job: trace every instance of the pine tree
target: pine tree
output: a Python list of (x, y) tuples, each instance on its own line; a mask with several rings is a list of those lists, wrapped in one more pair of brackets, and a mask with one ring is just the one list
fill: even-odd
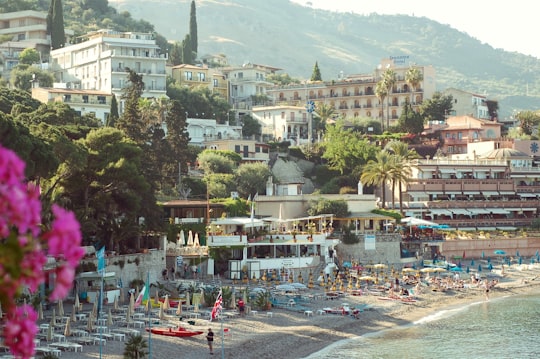
[(322, 81), (322, 79), (320, 71), (318, 66), (318, 62), (316, 62), (314, 66), (311, 78), (311, 81)]
[(118, 104), (117, 101), (116, 97), (113, 93), (111, 101), (110, 112), (107, 119), (107, 123), (106, 125), (111, 127), (115, 127), (116, 123), (119, 118)]
[(182, 62), (185, 64), (193, 64), (193, 60), (191, 44), (191, 38), (189, 34), (187, 34), (182, 44)]
[(47, 17), (47, 31), (51, 38), (51, 49), (53, 50), (64, 47), (66, 39), (65, 34), (63, 14), (63, 6), (61, 0), (52, 0), (49, 9)]
[(131, 69), (128, 70), (129, 85), (125, 88), (122, 96), (125, 100), (125, 108), (123, 113), (116, 123), (116, 127), (124, 132), (127, 136), (138, 144), (142, 144), (146, 143), (146, 130), (145, 125), (140, 114), (139, 103), (139, 99), (141, 98), (144, 88), (144, 84), (142, 80), (142, 75), (140, 75)]
[(193, 58), (197, 58), (198, 46), (198, 37), (197, 26), (196, 11), (195, 2), (196, 1), (192, 0), (191, 4), (190, 21), (190, 34), (189, 32), (191, 39), (191, 49), (193, 53), (194, 53)]

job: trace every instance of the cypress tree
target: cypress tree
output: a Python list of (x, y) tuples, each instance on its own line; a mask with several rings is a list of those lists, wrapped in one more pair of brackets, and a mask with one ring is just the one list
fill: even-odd
[(198, 51), (198, 41), (197, 26), (196, 11), (195, 2), (196, 1), (192, 0), (191, 4), (190, 21), (190, 34), (189, 32), (191, 39), (191, 49), (194, 54), (193, 58), (196, 58), (196, 55)]
[(322, 81), (322, 79), (320, 71), (318, 65), (318, 63), (317, 60), (314, 66), (311, 78), (311, 81)]
[(119, 117), (118, 104), (117, 100), (115, 95), (113, 93), (111, 101), (110, 111), (109, 115), (107, 119), (107, 126), (114, 127)]
[[(65, 44), (65, 33), (63, 15), (63, 6), (61, 0), (52, 0), (51, 5), (49, 9), (49, 15), (52, 7), (52, 13), (50, 23), (51, 49), (56, 50), (54, 49), (62, 48)], [(47, 20), (49, 18), (48, 14)]]
[(145, 137), (146, 131), (144, 122), (140, 113), (139, 104), (139, 100), (141, 97), (144, 90), (144, 86), (143, 77), (131, 69), (128, 69), (129, 84), (125, 89), (122, 97), (125, 101), (125, 107), (122, 115), (115, 124), (117, 128), (123, 131), (131, 139), (140, 145), (146, 143), (146, 139)]
[(187, 34), (182, 44), (182, 62), (185, 64), (193, 64), (192, 50), (191, 45), (191, 39), (189, 34)]

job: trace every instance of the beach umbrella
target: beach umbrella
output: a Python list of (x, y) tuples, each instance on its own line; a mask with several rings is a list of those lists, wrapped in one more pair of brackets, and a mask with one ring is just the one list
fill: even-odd
[(71, 318), (68, 317), (68, 320), (67, 318), (64, 330), (64, 336), (67, 337), (71, 336)]
[(516, 252), (516, 256), (519, 257), (520, 257), (520, 254), (518, 249)]
[(169, 295), (166, 295), (163, 303), (163, 309), (165, 310), (170, 309)]
[(159, 307), (159, 311), (158, 315), (159, 319), (163, 320), (164, 319), (165, 319), (164, 311), (163, 307), (163, 303), (160, 302)]
[(491, 270), (493, 269), (493, 265), (490, 263), (489, 262), (488, 269)]
[(94, 300), (92, 311), (93, 316), (96, 318), (98, 313), (98, 301), (96, 297)]
[[(43, 306), (41, 300), (38, 306), (38, 320), (42, 320), (44, 319)], [(2, 317), (2, 313), (1, 306), (0, 307), (0, 318)]]
[(109, 307), (107, 318), (107, 325), (109, 328), (113, 325), (113, 321), (111, 309)]
[(119, 300), (119, 304), (124, 304), (125, 300), (125, 297), (124, 288), (120, 288), (118, 302)]
[(505, 251), (498, 249), (500, 250), (496, 250), (495, 249), (494, 254), (499, 255), (505, 255), (506, 253)]
[(177, 247), (182, 247), (184, 244), (185, 238), (183, 228), (179, 233), (177, 239)]
[(70, 318), (71, 320), (71, 322), (76, 322), (76, 314), (75, 316), (76, 312), (75, 305), (73, 305), (73, 307)]
[(46, 339), (49, 343), (50, 342), (53, 340), (53, 331), (54, 325), (53, 327), (52, 322), (47, 329), (47, 332)]
[(236, 295), (234, 290), (233, 289), (231, 296), (231, 309), (236, 309)]
[(130, 295), (129, 310), (132, 314), (134, 311), (134, 307), (135, 309), (134, 304), (135, 300), (134, 293), (131, 293)]
[(154, 304), (156, 304), (156, 305), (160, 303), (159, 298), (158, 291), (156, 291), (154, 298)]
[(115, 311), (119, 309), (118, 298), (118, 296), (115, 296), (113, 304), (113, 307)]
[(181, 299), (178, 303), (178, 304), (176, 312), (177, 315), (180, 316), (182, 315), (182, 303)]
[(470, 269), (468, 265), (466, 268), (466, 273), (470, 273)]
[(474, 259), (473, 261), (472, 259), (470, 265), (473, 266), (475, 265)]
[(131, 318), (132, 314), (133, 314), (130, 306), (128, 306), (126, 313), (126, 323), (130, 323), (131, 322)]
[(523, 264), (522, 263), (522, 257), (519, 257), (518, 262), (519, 265)]
[(534, 261), (534, 258), (531, 258), (530, 263), (532, 264), (536, 263)]
[(189, 306), (191, 305), (190, 300), (190, 294), (188, 291), (186, 294), (186, 306), (190, 307)]
[(481, 256), (483, 259), (485, 256), (485, 254), (483, 250)]
[(65, 313), (64, 314), (63, 300), (59, 300), (58, 303), (58, 315), (61, 317), (63, 317)]
[(199, 237), (198, 233), (195, 233), (194, 242), (194, 244), (193, 245), (197, 247), (201, 246), (200, 245)]
[(450, 271), (455, 272), (462, 272), (462, 268), (457, 266), (456, 267), (452, 267), (450, 270)]
[(538, 257), (540, 254), (539, 250), (536, 250), (535, 256)]
[(482, 271), (482, 267), (479, 263), (478, 268), (478, 272), (481, 272)]
[(193, 246), (193, 234), (192, 230), (189, 230), (188, 235), (187, 245), (189, 246)]
[(75, 297), (75, 301), (74, 305), (77, 313), (77, 311), (78, 311), (81, 305), (80, 302), (78, 294), (76, 294)]
[(86, 328), (88, 332), (92, 332), (93, 330), (93, 325), (94, 317), (92, 312), (90, 312), (88, 317), (87, 326)]
[(56, 310), (54, 307), (52, 311), (51, 321), (51, 325), (53, 325), (54, 326), (56, 322)]

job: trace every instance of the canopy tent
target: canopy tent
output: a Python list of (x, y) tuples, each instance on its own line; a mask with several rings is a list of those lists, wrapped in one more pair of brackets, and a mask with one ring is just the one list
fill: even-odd
[(406, 217), (401, 220), (401, 223), (405, 224), (409, 226), (418, 226), (435, 227), (439, 226), (439, 224), (431, 221), (426, 220), (413, 217)]

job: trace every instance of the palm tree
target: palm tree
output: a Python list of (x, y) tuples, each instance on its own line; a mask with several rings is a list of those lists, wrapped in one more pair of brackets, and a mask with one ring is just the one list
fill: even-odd
[(315, 115), (316, 120), (314, 124), (314, 128), (320, 140), (321, 135), (324, 131), (327, 124), (334, 123), (333, 116), (335, 112), (334, 106), (322, 103), (317, 103), (314, 115)]
[(375, 93), (381, 105), (381, 112), (380, 110), (381, 116), (381, 132), (384, 132), (384, 127), (385, 129), (384, 122), (384, 107), (383, 109), (384, 104), (384, 100), (387, 96), (388, 95), (388, 91), (384, 81), (381, 80), (376, 84)]
[(390, 95), (392, 92), (393, 86), (395, 85), (396, 81), (396, 73), (393, 69), (389, 68), (387, 68), (382, 75), (383, 79), (383, 83), (384, 83), (387, 89), (387, 130), (390, 126), (389, 125), (389, 105)]
[[(403, 183), (407, 183), (412, 175), (412, 169), (416, 167), (414, 161), (420, 157), (414, 149), (409, 149), (408, 144), (400, 141), (391, 141), (385, 146), (385, 150), (391, 153), (394, 157), (395, 165), (396, 165), (392, 172), (392, 179), (394, 182), (392, 188), (393, 192), (395, 187), (395, 183), (397, 183), (399, 190), (399, 198), (400, 212), (403, 213), (402, 199), (403, 193)], [(393, 196), (394, 201), (395, 196)]]
[(386, 189), (385, 187), (389, 180), (392, 172), (395, 165), (395, 161), (390, 153), (382, 149), (376, 156), (376, 160), (370, 160), (364, 167), (360, 179), (363, 184), (381, 186), (382, 208), (384, 209), (386, 205)]
[(416, 91), (417, 87), (423, 79), (423, 76), (421, 72), (417, 67), (412, 66), (406, 71), (405, 76), (405, 80), (411, 87), (411, 104), (415, 103), (414, 102), (414, 92)]
[(147, 349), (148, 348), (146, 340), (140, 335), (130, 335), (126, 341), (124, 352), (124, 359), (142, 359), (146, 358), (147, 354), (148, 354)]

